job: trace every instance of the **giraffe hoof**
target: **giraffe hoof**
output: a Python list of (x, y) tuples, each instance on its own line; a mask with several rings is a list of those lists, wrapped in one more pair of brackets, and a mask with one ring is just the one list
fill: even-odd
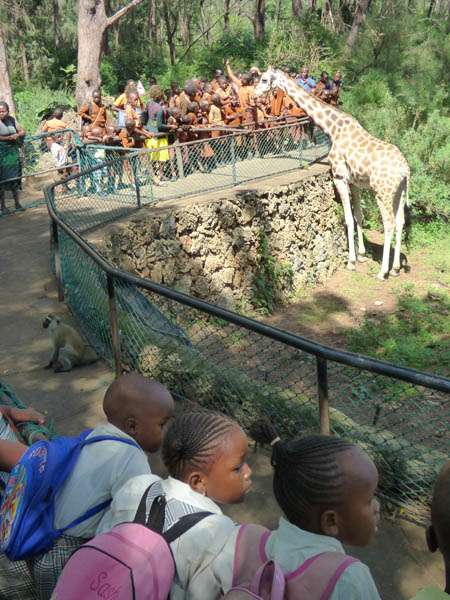
[(347, 270), (351, 270), (352, 271), (356, 270), (355, 263), (350, 261), (349, 261), (346, 266)]
[(359, 254), (357, 258), (358, 262), (363, 263), (367, 261), (368, 260), (366, 256), (361, 254)]
[(386, 279), (386, 274), (385, 274), (381, 272), (376, 276), (376, 280), (377, 279), (384, 282)]

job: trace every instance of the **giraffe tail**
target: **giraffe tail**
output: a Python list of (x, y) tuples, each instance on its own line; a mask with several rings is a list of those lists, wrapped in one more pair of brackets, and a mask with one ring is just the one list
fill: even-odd
[(405, 194), (404, 213), (404, 217), (405, 221), (404, 225), (405, 237), (405, 243), (408, 250), (409, 250), (409, 245), (411, 230), (411, 207), (408, 200), (409, 192), (409, 172), (405, 176), (405, 188), (403, 193)]

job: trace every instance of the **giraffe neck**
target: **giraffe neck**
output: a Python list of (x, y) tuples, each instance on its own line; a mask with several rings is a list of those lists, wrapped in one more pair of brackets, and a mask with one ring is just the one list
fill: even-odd
[(306, 112), (308, 116), (312, 118), (317, 125), (333, 140), (336, 133), (336, 121), (344, 116), (339, 110), (321, 101), (305, 90), (294, 80), (285, 76), (285, 75), (277, 72), (276, 84), (302, 109)]

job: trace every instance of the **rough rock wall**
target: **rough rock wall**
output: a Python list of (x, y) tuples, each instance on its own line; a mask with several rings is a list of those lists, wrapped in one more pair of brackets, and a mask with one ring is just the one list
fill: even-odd
[[(251, 299), (254, 293), (252, 282), (263, 260), (262, 254), (269, 255), (276, 265), (284, 265), (290, 277), (280, 278), (277, 298), (284, 301), (306, 282), (320, 281), (331, 275), (345, 260), (347, 245), (345, 231), (329, 174), (322, 174), (260, 193), (256, 190), (230, 193), (229, 198), (207, 204), (191, 204), (181, 209), (136, 219), (107, 235), (105, 240), (106, 254), (113, 263), (153, 281), (219, 304), (231, 309), (244, 298)], [(261, 239), (265, 240), (265, 250), (261, 245)]]

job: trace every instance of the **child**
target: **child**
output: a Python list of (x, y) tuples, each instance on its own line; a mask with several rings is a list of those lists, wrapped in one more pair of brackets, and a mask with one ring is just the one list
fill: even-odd
[[(19, 433), (16, 428), (16, 424), (27, 422), (35, 423), (42, 426), (45, 422), (45, 416), (33, 408), (21, 409), (14, 406), (6, 405), (0, 405), (0, 440), (23, 441)], [(7, 482), (9, 476), (8, 472), (0, 471), (0, 496), (2, 490)], [(33, 442), (46, 437), (36, 432), (32, 437)]]
[[(67, 155), (66, 151), (61, 143), (64, 134), (60, 134), (62, 135), (48, 136), (45, 139), (46, 144), (52, 154), (54, 165), (58, 170), (58, 173), (61, 179), (65, 178), (69, 173), (66, 173), (66, 169), (62, 168), (67, 164)], [(67, 128), (67, 124), (62, 119), (64, 114), (62, 108), (56, 108), (53, 113), (53, 118), (46, 121), (42, 128), (42, 132), (55, 132)]]
[[(162, 457), (170, 477), (153, 485), (147, 496), (147, 514), (154, 499), (163, 493), (167, 503), (164, 526), (164, 531), (171, 527), (182, 516), (207, 510), (212, 513), (170, 545), (175, 560), (176, 572), (170, 595), (171, 600), (214, 600), (222, 596), (221, 565), (224, 559), (223, 552), (227, 539), (237, 530), (232, 520), (223, 515), (217, 503), (233, 504), (242, 502), (251, 485), (251, 470), (246, 461), (247, 439), (239, 425), (223, 414), (206, 410), (184, 412), (171, 423), (165, 436), (162, 449)], [(135, 477), (123, 491), (125, 497), (121, 503), (138, 506), (140, 497), (149, 485), (147, 477)], [(233, 552), (232, 547), (227, 560), (232, 564)]]
[(89, 103), (80, 108), (77, 114), (82, 117), (82, 124), (94, 127), (95, 126), (100, 128), (104, 131), (108, 123), (107, 107), (102, 102), (100, 90), (94, 90), (92, 96), (92, 103)]
[(434, 553), (439, 547), (444, 559), (446, 583), (444, 592), (437, 587), (434, 583), (426, 587), (417, 595), (412, 600), (441, 600), (449, 599), (450, 589), (450, 461), (447, 461), (442, 468), (435, 485), (434, 490), (431, 509), (431, 524), (426, 531), (426, 537), (429, 550)]
[(112, 440), (104, 440), (83, 448), (73, 470), (55, 498), (54, 528), (62, 528), (94, 506), (110, 498), (112, 502), (107, 508), (61, 534), (47, 553), (37, 555), (25, 561), (9, 562), (5, 555), (0, 554), (0, 599), (19, 598), (23, 600), (36, 597), (40, 600), (49, 600), (58, 576), (72, 552), (88, 539), (110, 529), (121, 520), (132, 520), (135, 512), (121, 502), (120, 489), (126, 488), (131, 477), (146, 474), (152, 480), (159, 479), (152, 475), (145, 452), (156, 452), (161, 445), (163, 428), (167, 420), (171, 418), (174, 407), (172, 397), (163, 385), (137, 374), (129, 373), (118, 378), (109, 386), (104, 398), (103, 407), (108, 423), (95, 428), (89, 436), (110, 435), (136, 441), (140, 448)]
[[(310, 558), (324, 552), (345, 553), (341, 543), (364, 547), (370, 543), (376, 531), (379, 518), (379, 504), (374, 495), (377, 487), (378, 477), (376, 467), (366, 453), (349, 442), (333, 436), (314, 435), (287, 442), (281, 441), (275, 429), (268, 421), (261, 420), (251, 424), (250, 433), (254, 440), (260, 443), (270, 443), (272, 447), (271, 463), (274, 469), (273, 489), (276, 500), (287, 518), (280, 518), (279, 528), (270, 534), (263, 549), (267, 558), (275, 560), (286, 575), (296, 570)], [(368, 567), (358, 561), (349, 565), (338, 579), (329, 599), (364, 600), (378, 600), (379, 596)], [(286, 600), (292, 600), (288, 590)], [(231, 564), (228, 572), (232, 572)]]

